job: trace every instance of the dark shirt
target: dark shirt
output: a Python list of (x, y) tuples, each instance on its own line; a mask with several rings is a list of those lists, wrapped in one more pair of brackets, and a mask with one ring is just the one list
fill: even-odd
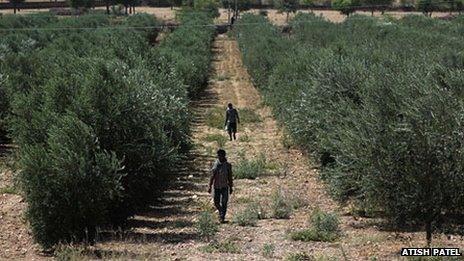
[(214, 163), (211, 171), (214, 178), (214, 188), (217, 189), (221, 188), (232, 187), (232, 168), (231, 164), (226, 161), (225, 162), (221, 162), (217, 159)]
[(232, 123), (236, 123), (239, 118), (237, 110), (234, 108), (232, 109), (227, 109), (226, 114), (226, 122)]

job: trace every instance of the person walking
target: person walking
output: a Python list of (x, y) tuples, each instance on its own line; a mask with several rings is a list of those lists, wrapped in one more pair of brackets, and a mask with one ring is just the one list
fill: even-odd
[(232, 103), (228, 103), (228, 108), (226, 112), (225, 127), (229, 135), (230, 139), (230, 141), (232, 141), (232, 136), (234, 140), (236, 140), (237, 124), (238, 123), (240, 123), (240, 120), (238, 112), (233, 106)]
[(214, 204), (219, 213), (219, 216), (221, 223), (224, 223), (226, 214), (229, 195), (233, 192), (232, 166), (227, 160), (225, 150), (219, 149), (217, 152), (218, 159), (215, 161), (211, 170), (212, 173), (209, 184), (208, 193), (211, 193), (212, 187), (214, 183)]

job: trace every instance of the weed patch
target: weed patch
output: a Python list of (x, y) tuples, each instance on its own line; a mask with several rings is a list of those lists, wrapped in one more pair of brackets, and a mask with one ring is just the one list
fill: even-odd
[(238, 245), (234, 242), (230, 240), (229, 240), (221, 242), (215, 241), (214, 241), (210, 243), (206, 246), (202, 248), (202, 251), (208, 253), (230, 253), (234, 254), (236, 253), (240, 253), (240, 249)]
[(196, 224), (197, 234), (198, 232), (199, 236), (208, 240), (214, 236), (217, 233), (218, 229), (218, 225), (216, 221), (214, 220), (213, 215), (212, 213), (208, 211), (204, 211), (199, 215), (198, 220)]
[(297, 252), (295, 253), (291, 253), (286, 256), (285, 260), (288, 261), (310, 261), (314, 259), (311, 256), (304, 252)]
[(225, 119), (225, 110), (219, 107), (215, 107), (208, 110), (205, 117), (205, 121), (206, 125), (212, 128), (223, 129), (224, 129)]
[(290, 217), (292, 213), (292, 208), (291, 204), (288, 199), (284, 196), (282, 190), (279, 188), (272, 193), (271, 198), (271, 207), (272, 215), (274, 218), (281, 219), (285, 219)]
[(241, 121), (241, 123), (245, 124), (248, 123), (255, 123), (260, 122), (262, 121), (260, 116), (253, 110), (249, 108), (242, 108), (241, 110), (240, 108), (239, 114)]
[(268, 244), (264, 244), (263, 249), (263, 256), (266, 257), (273, 257), (275, 250), (275, 245), (270, 243), (266, 243)]
[(330, 213), (324, 212), (320, 210), (315, 210), (311, 216), (311, 220), (312, 226), (308, 229), (293, 232), (289, 235), (293, 240), (308, 241), (317, 241), (332, 242), (339, 238), (340, 234), (340, 230), (339, 225), (340, 223), (338, 217), (334, 213)]
[(263, 154), (258, 157), (258, 158), (250, 160), (248, 159), (242, 159), (235, 168), (235, 169), (233, 173), (235, 178), (240, 179), (255, 179), (259, 176), (265, 174), (266, 164), (266, 159)]
[(228, 139), (224, 136), (220, 134), (208, 134), (205, 138), (204, 140), (210, 142), (216, 142), (219, 148), (224, 148), (225, 145)]
[(12, 187), (3, 187), (5, 188), (0, 188), (0, 194), (19, 194), (19, 192), (16, 188)]

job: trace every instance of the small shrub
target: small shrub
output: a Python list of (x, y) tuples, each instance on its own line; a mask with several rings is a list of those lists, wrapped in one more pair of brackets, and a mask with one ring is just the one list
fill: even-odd
[(251, 138), (246, 134), (242, 134), (244, 135), (240, 135), (238, 140), (240, 141), (238, 142), (250, 142), (251, 140)]
[(240, 249), (235, 242), (231, 241), (232, 240), (228, 240), (226, 241), (220, 242), (214, 241), (210, 243), (206, 246), (202, 248), (202, 251), (208, 253), (240, 253)]
[(0, 194), (19, 194), (18, 190), (16, 188), (12, 187), (3, 187), (5, 188), (0, 188)]
[(275, 248), (274, 244), (268, 243), (266, 244), (264, 244), (263, 249), (263, 256), (266, 257), (272, 257), (274, 253), (275, 249)]
[(338, 218), (335, 213), (329, 213), (316, 209), (311, 216), (311, 220), (312, 224), (316, 231), (323, 233), (332, 234), (339, 234), (340, 230), (339, 226), (340, 222)]
[(256, 226), (257, 221), (259, 217), (259, 210), (258, 205), (254, 204), (249, 204), (246, 208), (239, 212), (234, 216), (234, 223), (236, 223), (241, 226)]
[(304, 252), (298, 252), (296, 253), (292, 253), (288, 254), (285, 260), (290, 261), (309, 261), (313, 259), (311, 256)]
[(224, 147), (226, 142), (227, 142), (227, 138), (220, 134), (210, 134), (205, 137), (205, 141), (212, 142), (216, 142), (220, 149)]
[(255, 123), (260, 122), (262, 121), (260, 117), (254, 110), (248, 108), (244, 108), (239, 110), (239, 114), (241, 122), (242, 123)]
[(279, 187), (279, 189), (275, 190), (272, 195), (271, 198), (271, 205), (272, 215), (274, 218), (281, 219), (289, 218), (292, 213), (292, 206), (284, 196), (282, 191)]
[(308, 205), (308, 203), (304, 198), (299, 195), (292, 195), (290, 199), (290, 201), (292, 208), (296, 210), (297, 209), (304, 207)]
[(327, 213), (320, 210), (315, 210), (311, 217), (312, 227), (308, 229), (292, 232), (290, 235), (293, 240), (308, 241), (318, 241), (331, 242), (335, 240), (339, 237), (340, 233), (339, 224), (340, 223), (337, 217), (334, 213)]
[(216, 107), (211, 109), (210, 109), (205, 116), (205, 120), (208, 127), (222, 129), (224, 128), (225, 118), (225, 110), (221, 109), (223, 108)]
[(196, 228), (198, 233), (201, 237), (205, 238), (208, 240), (213, 236), (215, 235), (218, 230), (218, 225), (216, 221), (214, 220), (213, 215), (210, 211), (205, 211), (200, 214), (200, 215), (196, 224)]
[(235, 178), (240, 179), (254, 179), (261, 175), (265, 173), (266, 164), (266, 160), (263, 154), (256, 159), (251, 160), (245, 159), (238, 163), (233, 173)]
[(78, 261), (83, 260), (84, 255), (83, 252), (84, 252), (83, 248), (79, 247), (75, 247), (71, 245), (61, 245), (59, 246), (58, 246), (54, 253), (55, 255), (55, 259), (58, 261)]

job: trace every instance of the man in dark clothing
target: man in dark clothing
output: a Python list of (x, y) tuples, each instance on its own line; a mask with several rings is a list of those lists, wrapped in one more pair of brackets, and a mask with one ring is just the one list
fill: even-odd
[(215, 206), (218, 210), (221, 223), (225, 223), (225, 215), (226, 215), (229, 193), (232, 194), (233, 190), (232, 166), (228, 161), (227, 163), (226, 152), (221, 149), (217, 151), (218, 158), (213, 165), (212, 170), (212, 174), (210, 179), (208, 193), (211, 193), (212, 186), (214, 183), (214, 202)]
[(228, 103), (228, 108), (226, 112), (225, 126), (228, 132), (230, 139), (230, 141), (232, 141), (232, 136), (234, 140), (236, 140), (237, 124), (238, 123), (240, 123), (240, 119), (237, 110), (234, 108), (233, 107), (232, 103)]

